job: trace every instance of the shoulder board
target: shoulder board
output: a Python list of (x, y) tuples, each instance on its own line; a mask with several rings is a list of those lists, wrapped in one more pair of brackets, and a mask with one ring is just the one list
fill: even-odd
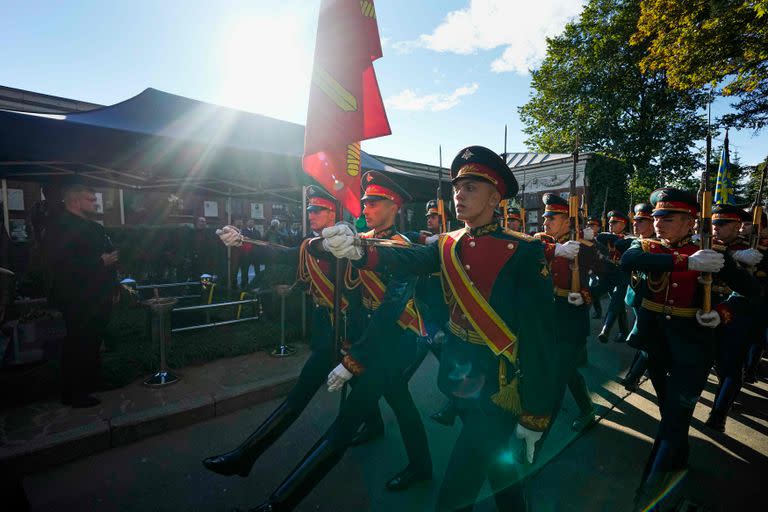
[(590, 247), (594, 245), (595, 244), (591, 241), (582, 239), (578, 239), (579, 243), (587, 247)]
[(654, 245), (658, 242), (654, 239), (640, 239), (641, 244), (643, 252), (650, 252), (652, 242)]
[(392, 240), (408, 242), (409, 243), (411, 242), (406, 236), (398, 232), (391, 237)]
[(538, 239), (534, 237), (521, 232), (516, 231), (509, 229), (504, 229), (503, 232), (505, 234), (513, 237), (527, 242), (532, 242)]
[(724, 245), (718, 244), (712, 244), (712, 250), (714, 250), (720, 252), (725, 252), (727, 249), (728, 248)]

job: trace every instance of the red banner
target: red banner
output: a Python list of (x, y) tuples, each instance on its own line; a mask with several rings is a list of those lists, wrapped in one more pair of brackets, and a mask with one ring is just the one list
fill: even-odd
[(320, 11), (305, 136), (303, 169), (333, 195), (356, 217), (360, 215), (360, 141), (390, 134), (390, 129), (372, 62), (381, 57), (382, 53), (373, 0), (322, 0)]

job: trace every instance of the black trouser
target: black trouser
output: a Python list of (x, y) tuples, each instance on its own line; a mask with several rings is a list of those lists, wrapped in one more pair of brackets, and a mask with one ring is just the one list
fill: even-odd
[(644, 326), (654, 329), (654, 338), (648, 349), (648, 372), (658, 398), (661, 418), (653, 447), (643, 473), (641, 484), (650, 492), (657, 492), (656, 486), (663, 480), (665, 475), (686, 469), (689, 449), (688, 442), (688, 433), (694, 408), (705, 385), (713, 360), (714, 344), (712, 330), (698, 326), (695, 320), (672, 317), (669, 321), (661, 314), (646, 314), (648, 319)]
[(60, 301), (59, 308), (64, 318), (67, 334), (62, 347), (61, 365), (62, 393), (64, 397), (82, 396), (94, 390), (100, 380), (101, 361), (100, 350), (102, 339), (107, 327), (112, 307), (111, 297), (100, 300), (73, 298), (67, 301)]
[[(333, 424), (271, 495), (268, 500), (276, 511), (292, 510), (322, 479), (340, 461), (349, 445), (349, 442), (364, 421), (371, 416), (380, 397), (386, 393), (390, 398), (394, 397), (403, 398), (406, 393), (410, 396), (402, 378), (402, 369), (396, 369), (369, 367), (363, 374), (356, 378), (340, 412)], [(419, 441), (422, 445), (419, 449), (426, 449), (426, 435)], [(419, 416), (418, 423), (422, 423)]]
[(746, 363), (751, 341), (756, 335), (759, 328), (748, 306), (738, 299), (732, 299), (732, 303), (744, 308), (738, 309), (732, 321), (725, 325), (721, 325), (717, 331), (717, 347), (715, 365), (719, 379), (719, 384), (712, 408), (712, 412), (723, 416), (727, 415), (743, 384), (743, 370)]
[(487, 479), (494, 494), (498, 510), (508, 512), (525, 511), (525, 494), (524, 483), (518, 473), (518, 462), (514, 460), (510, 453), (510, 440), (514, 438), (515, 424), (508, 416), (488, 414), (479, 408), (460, 409), (462, 428), (452, 450), (444, 478), (439, 491), (436, 506), (437, 511), (471, 510), (484, 483)]

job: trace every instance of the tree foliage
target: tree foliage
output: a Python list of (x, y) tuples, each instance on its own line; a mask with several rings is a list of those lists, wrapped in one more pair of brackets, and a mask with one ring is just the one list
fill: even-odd
[(738, 97), (738, 101), (733, 106), (737, 113), (724, 116), (723, 123), (732, 126), (760, 129), (768, 125), (768, 0), (643, 0), (636, 33), (632, 37), (632, 44), (648, 50), (640, 63), (641, 70), (647, 73), (666, 72), (670, 86), (682, 90), (700, 89), (708, 84), (720, 84), (722, 95)]
[(707, 94), (699, 90), (679, 90), (669, 87), (664, 73), (659, 71), (642, 72), (639, 65), (647, 52), (647, 45), (641, 42), (631, 46), (630, 39), (635, 32), (640, 14), (640, 0), (590, 0), (577, 21), (568, 24), (561, 35), (548, 39), (547, 54), (540, 68), (532, 71), (532, 92), (530, 100), (519, 109), (529, 145), (540, 151), (571, 152), (578, 132), (582, 151), (594, 151), (622, 160), (638, 169), (629, 178), (630, 194), (639, 201), (660, 184), (687, 181), (702, 161), (692, 147), (693, 141), (704, 138), (706, 123), (697, 113), (706, 104)]

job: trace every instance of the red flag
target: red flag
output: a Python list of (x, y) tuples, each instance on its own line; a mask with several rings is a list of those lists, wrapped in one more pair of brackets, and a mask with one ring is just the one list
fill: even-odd
[(381, 57), (382, 53), (373, 0), (322, 0), (320, 11), (305, 136), (303, 169), (340, 201), (344, 207), (356, 217), (360, 215), (360, 141), (390, 134), (391, 130), (389, 125), (373, 67), (373, 61)]

